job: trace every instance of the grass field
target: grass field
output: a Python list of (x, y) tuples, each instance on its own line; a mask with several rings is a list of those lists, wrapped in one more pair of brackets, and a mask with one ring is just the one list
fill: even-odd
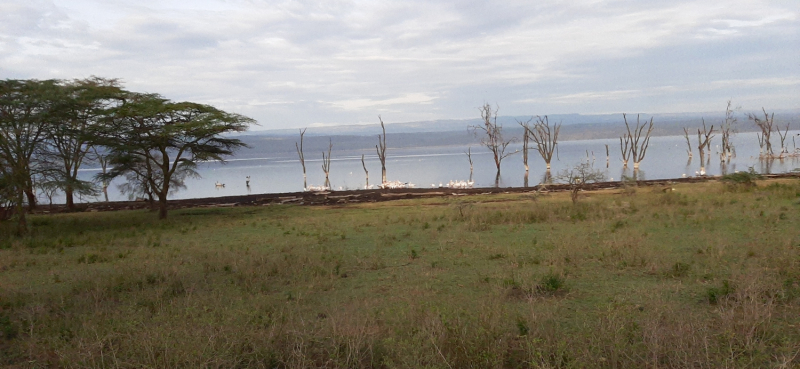
[[(32, 216), (33, 235), (26, 238), (0, 237), (0, 365), (16, 367), (367, 367), (447, 368), (722, 367), (800, 367), (800, 182), (794, 180), (762, 181), (756, 188), (730, 187), (718, 182), (680, 185), (665, 193), (662, 188), (633, 188), (584, 194), (574, 206), (567, 193), (455, 197), (327, 207), (280, 206), (188, 209), (171, 212), (168, 220), (160, 223), (152, 212), (139, 211)], [(0, 224), (3, 234), (11, 234), (12, 222)]]

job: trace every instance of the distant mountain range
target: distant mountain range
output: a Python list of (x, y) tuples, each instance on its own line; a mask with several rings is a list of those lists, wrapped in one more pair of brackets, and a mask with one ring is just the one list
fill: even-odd
[[(400, 148), (457, 145), (479, 145), (480, 139), (471, 132), (470, 127), (481, 124), (481, 119), (464, 119), (460, 120), (442, 120), (386, 124), (388, 148)], [(333, 141), (334, 149), (363, 150), (367, 155), (374, 154), (374, 147), (377, 143), (377, 135), (382, 133), (379, 123), (370, 125), (347, 125), (323, 127), (309, 127), (305, 135), (304, 148), (310, 152), (326, 151), (329, 140)], [(621, 114), (602, 114), (594, 115), (572, 114), (558, 114), (547, 116), (551, 124), (561, 123), (560, 141), (617, 138), (626, 130)], [(690, 134), (695, 133), (705, 120), (706, 125), (718, 127), (724, 119), (724, 112), (705, 113), (642, 114), (638, 117), (643, 123), (652, 117), (654, 122), (654, 136), (684, 135), (683, 128), (689, 128)], [(252, 148), (238, 152), (236, 157), (252, 157), (273, 153), (291, 153), (296, 151), (295, 142), (299, 141), (299, 129), (280, 129), (248, 132), (239, 137)], [(775, 111), (775, 123), (784, 130), (788, 123), (791, 131), (800, 130), (800, 109)], [(530, 120), (532, 116), (501, 116), (496, 120), (505, 127), (503, 132), (506, 137), (521, 137), (523, 130), (517, 122)], [(754, 124), (747, 120), (747, 113), (737, 112), (737, 132), (747, 132), (757, 130)], [(634, 126), (637, 118), (636, 114), (628, 114), (628, 122)]]
[[(410, 133), (460, 131), (482, 123), (481, 118), (473, 119), (452, 119), (398, 123), (386, 123), (386, 133)], [(724, 112), (709, 112), (703, 113), (691, 112), (689, 113), (650, 114), (640, 114), (640, 120), (648, 120), (652, 117), (656, 126), (665, 123), (674, 123), (699, 124), (704, 118), (708, 125), (717, 124), (724, 119)], [(624, 126), (621, 112), (617, 114), (561, 114), (547, 115), (550, 123), (560, 123), (564, 126), (577, 125), (591, 126), (609, 124), (616, 124)], [(376, 135), (381, 133), (380, 124), (343, 125), (316, 127), (309, 127), (305, 136), (356, 135)], [(800, 122), (800, 109), (774, 111), (776, 121)], [(298, 129), (277, 129), (251, 132), (247, 134), (278, 136), (287, 135), (293, 136), (298, 134)], [(517, 121), (525, 122), (533, 116), (499, 116), (497, 121), (505, 127), (513, 126), (518, 127)], [(747, 113), (764, 114), (759, 111), (737, 113), (740, 125), (750, 125), (747, 121)], [(628, 114), (629, 121), (636, 118), (636, 114)]]

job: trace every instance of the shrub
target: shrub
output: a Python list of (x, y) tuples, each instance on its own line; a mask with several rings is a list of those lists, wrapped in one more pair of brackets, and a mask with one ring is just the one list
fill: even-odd
[(537, 290), (544, 293), (548, 293), (552, 294), (557, 292), (561, 290), (565, 287), (565, 283), (564, 279), (559, 275), (554, 273), (550, 273), (542, 277), (542, 278), (537, 286)]
[(676, 262), (670, 269), (667, 273), (668, 276), (673, 277), (682, 277), (687, 275), (690, 269), (690, 265), (686, 263), (682, 262)]
[(761, 175), (755, 171), (753, 167), (750, 167), (748, 171), (737, 172), (725, 175), (721, 178), (722, 182), (726, 184), (729, 189), (748, 189), (756, 186), (756, 180), (762, 179)]
[(711, 287), (707, 289), (706, 294), (707, 299), (710, 304), (717, 304), (721, 298), (731, 294), (734, 290), (729, 281), (724, 279), (722, 287)]

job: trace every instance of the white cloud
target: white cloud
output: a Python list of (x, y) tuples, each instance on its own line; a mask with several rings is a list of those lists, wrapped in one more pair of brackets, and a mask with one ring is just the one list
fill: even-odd
[(62, 0), (12, 0), (0, 4), (0, 74), (5, 78), (74, 78), (96, 75), (121, 78), (129, 89), (161, 93), (170, 98), (210, 103), (255, 117), (266, 128), (373, 121), (378, 112), (390, 121), (471, 117), (483, 101), (499, 102), (506, 114), (529, 114), (530, 110), (572, 112), (612, 109), (632, 111), (655, 105), (666, 111), (700, 104), (696, 94), (705, 94), (709, 100), (726, 100), (733, 90), (747, 96), (764, 96), (763, 85), (776, 88), (768, 96), (784, 108), (797, 107), (798, 84), (800, 69), (795, 61), (800, 58), (800, 26), (797, 22), (798, 7), (775, 0), (732, 0), (720, 5), (705, 1), (604, 1), (546, 2), (511, 1), (499, 3), (431, 1), (288, 1), (266, 2), (252, 0), (204, 1)]
[(331, 105), (344, 110), (363, 110), (368, 109), (383, 108), (388, 106), (397, 105), (424, 104), (431, 104), (436, 98), (422, 93), (409, 93), (401, 96), (379, 100), (365, 99), (356, 99), (337, 101), (331, 103)]

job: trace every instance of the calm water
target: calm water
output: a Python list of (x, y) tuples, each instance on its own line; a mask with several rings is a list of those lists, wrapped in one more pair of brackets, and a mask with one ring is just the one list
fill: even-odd
[[(303, 190), (302, 169), (295, 152), (286, 155), (258, 158), (234, 158), (225, 163), (204, 163), (198, 168), (202, 178), (187, 180), (187, 189), (171, 196), (175, 199), (226, 196), (249, 194), (295, 192)], [(453, 180), (468, 180), (470, 173), (465, 147), (430, 147), (407, 149), (388, 149), (387, 154), (387, 176), (390, 181), (397, 180), (413, 183), (419, 188), (429, 187)], [(630, 168), (623, 173), (618, 139), (567, 141), (559, 144), (559, 157), (552, 162), (552, 175), (588, 159), (595, 168), (604, 172), (607, 180), (617, 181), (624, 175), (632, 175)], [(681, 136), (652, 137), (646, 158), (642, 161), (638, 177), (645, 179), (679, 178), (683, 175), (692, 176), (700, 169), (699, 156), (695, 148), (693, 160), (688, 161), (685, 139)], [(781, 173), (800, 167), (800, 159), (773, 160), (771, 164), (758, 160), (758, 145), (755, 133), (740, 133), (734, 137), (737, 155), (727, 166), (721, 165), (716, 149), (712, 147), (711, 160), (706, 169), (708, 175), (716, 175), (754, 167), (759, 173)], [(330, 178), (333, 189), (362, 189), (366, 182), (360, 154), (366, 154), (366, 164), (372, 185), (380, 182), (380, 162), (373, 151), (336, 150), (335, 136)], [(490, 187), (494, 185), (496, 171), (491, 153), (483, 147), (472, 146), (472, 157), (474, 164), (473, 178), (477, 187)], [(524, 171), (521, 152), (503, 159), (500, 183), (501, 187), (524, 186)], [(536, 151), (532, 148), (529, 153), (529, 185), (533, 186), (541, 182), (545, 172), (545, 164)], [(306, 159), (308, 185), (321, 185), (325, 182), (320, 159)], [(128, 200), (117, 188), (119, 179), (109, 187), (109, 199), (114, 200)], [(96, 173), (96, 168), (82, 171), (82, 177), (89, 178)], [(610, 162), (606, 168), (605, 144), (609, 144)], [(510, 151), (521, 150), (521, 144), (509, 146)], [(251, 177), (250, 189), (246, 188), (245, 179)], [(216, 188), (215, 182), (225, 183), (225, 188)], [(789, 137), (789, 150), (795, 150), (794, 145)], [(779, 141), (774, 143), (775, 151), (779, 150)], [(716, 137), (713, 146), (721, 141)], [(98, 201), (92, 198), (82, 201)], [(799, 132), (789, 132), (793, 136)]]

